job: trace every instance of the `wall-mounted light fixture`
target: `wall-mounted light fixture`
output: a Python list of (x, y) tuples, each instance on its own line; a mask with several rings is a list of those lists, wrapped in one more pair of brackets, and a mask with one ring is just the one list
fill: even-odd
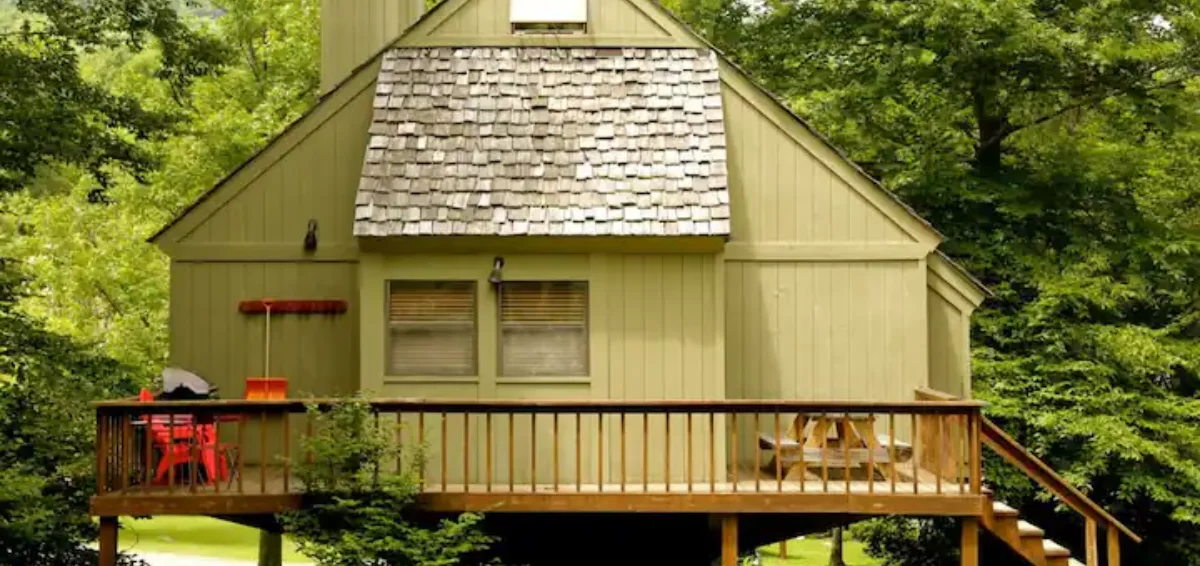
[(494, 260), (493, 268), (489, 277), (489, 282), (497, 286), (503, 282), (503, 276), (502, 272), (505, 262), (504, 258), (497, 256)]
[(304, 249), (307, 251), (314, 251), (318, 246), (318, 239), (317, 235), (318, 225), (316, 219), (310, 219), (308, 223), (307, 231), (304, 242)]

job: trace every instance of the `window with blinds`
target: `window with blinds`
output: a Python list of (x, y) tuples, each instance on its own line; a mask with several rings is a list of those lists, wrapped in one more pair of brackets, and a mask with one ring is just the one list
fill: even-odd
[(388, 374), (395, 376), (474, 376), (477, 372), (476, 339), (476, 284), (472, 281), (391, 281), (388, 286)]
[(586, 282), (504, 282), (500, 287), (499, 307), (500, 347), (500, 374), (507, 377), (567, 376), (587, 376), (589, 369), (588, 326), (588, 288)]

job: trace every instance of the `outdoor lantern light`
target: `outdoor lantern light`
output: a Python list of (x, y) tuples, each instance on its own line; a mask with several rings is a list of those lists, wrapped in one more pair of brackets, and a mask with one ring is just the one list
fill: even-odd
[(495, 285), (501, 284), (503, 280), (502, 274), (502, 270), (505, 262), (503, 257), (495, 257), (493, 268), (489, 277), (489, 282)]
[(314, 219), (310, 219), (308, 225), (307, 231), (304, 242), (304, 249), (308, 251), (313, 251), (318, 247), (317, 230), (317, 221)]

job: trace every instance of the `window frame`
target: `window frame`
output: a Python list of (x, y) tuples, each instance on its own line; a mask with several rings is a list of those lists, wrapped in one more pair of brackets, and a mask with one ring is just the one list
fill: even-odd
[[(481, 296), (479, 281), (473, 279), (449, 277), (445, 278), (384, 278), (384, 310), (383, 323), (384, 331), (383, 358), (385, 379), (412, 380), (431, 379), (452, 381), (467, 380), (478, 380), (482, 373), (481, 362), (481, 318), (480, 314)], [(460, 284), (471, 290), (471, 317), (470, 326), (471, 348), (471, 368), (469, 372), (461, 374), (453, 374), (424, 372), (418, 373), (405, 373), (397, 372), (393, 363), (393, 343), (392, 339), (393, 325), (391, 314), (392, 288), (394, 284), (414, 284), (433, 285)]]
[[(541, 381), (576, 381), (591, 380), (593, 367), (592, 353), (593, 349), (592, 338), (592, 286), (591, 281), (584, 279), (552, 278), (543, 279), (523, 278), (503, 281), (493, 286), (495, 297), (495, 376), (497, 380), (509, 383), (535, 383)], [(505, 372), (504, 357), (503, 287), (507, 284), (562, 284), (582, 287), (583, 293), (584, 314), (582, 326), (583, 333), (582, 374), (566, 374), (562, 373), (534, 375), (513, 375)]]

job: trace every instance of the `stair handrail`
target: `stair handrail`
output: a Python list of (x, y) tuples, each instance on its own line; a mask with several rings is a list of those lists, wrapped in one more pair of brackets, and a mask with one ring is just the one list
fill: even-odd
[(1098, 504), (1068, 482), (1057, 473), (1047, 464), (1035, 456), (985, 416), (982, 420), (982, 439), (985, 445), (1038, 483), (1079, 514), (1094, 521), (1116, 528), (1127, 537), (1137, 543), (1142, 543), (1142, 538), (1105, 510)]
[[(1142, 538), (1105, 510), (1098, 504), (1068, 482), (1043, 461), (1035, 456), (988, 418), (984, 417), (981, 420), (981, 439), (984, 445), (1043, 487), (1073, 510), (1089, 520), (1115, 528), (1127, 537), (1137, 543), (1142, 543)], [(916, 395), (918, 400), (929, 401), (961, 401), (962, 397), (929, 388), (917, 388)]]

